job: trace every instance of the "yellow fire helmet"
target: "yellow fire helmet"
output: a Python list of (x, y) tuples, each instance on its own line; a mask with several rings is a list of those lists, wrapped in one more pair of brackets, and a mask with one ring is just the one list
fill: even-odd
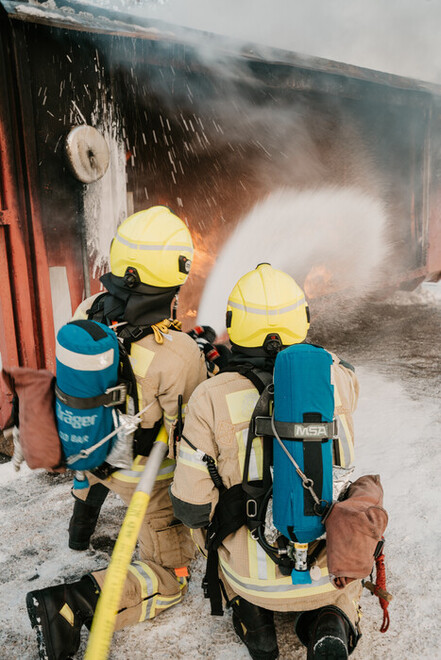
[(182, 285), (186, 280), (190, 270), (194, 249), (189, 230), (183, 221), (164, 206), (154, 206), (149, 209), (135, 213), (122, 222), (112, 243), (110, 251), (110, 265), (112, 274), (119, 277), (132, 278), (136, 281), (155, 287), (167, 288)]
[(302, 342), (306, 337), (309, 327), (309, 312), (304, 293), (291, 276), (279, 270), (272, 268), (270, 264), (263, 263), (240, 278), (230, 294), (227, 306), (227, 329), (230, 340), (233, 344), (246, 348), (264, 347), (270, 353), (278, 350), (279, 345), (286, 346)]

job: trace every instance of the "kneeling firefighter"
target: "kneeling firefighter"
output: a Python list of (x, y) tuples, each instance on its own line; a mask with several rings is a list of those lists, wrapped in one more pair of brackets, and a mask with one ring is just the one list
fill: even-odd
[[(135, 490), (157, 433), (163, 424), (168, 432), (181, 413), (195, 387), (207, 378), (207, 367), (203, 352), (189, 335), (180, 331), (180, 324), (175, 318), (175, 304), (171, 316), (171, 306), (189, 273), (193, 252), (191, 235), (185, 224), (166, 207), (157, 206), (130, 216), (119, 227), (110, 251), (111, 272), (100, 278), (107, 291), (84, 301), (74, 315), (75, 323), (84, 324), (86, 319), (95, 320), (114, 327), (129, 356), (136, 383), (132, 396), (137, 396), (140, 409), (144, 409), (141, 420), (141, 428), (135, 433), (134, 459), (131, 469), (85, 471), (85, 482), (74, 485), (75, 506), (69, 529), (69, 546), (75, 549), (86, 549), (102, 503), (109, 489), (118, 494), (128, 506)], [(165, 459), (156, 479), (139, 537), (140, 560), (133, 562), (127, 575), (116, 621), (115, 630), (152, 617), (181, 601), (187, 587), (187, 568), (194, 555), (194, 544), (187, 529), (175, 518), (168, 493), (174, 470), (174, 459)], [(84, 576), (80, 581), (30, 592), (26, 599), (32, 625), (36, 628), (40, 657), (58, 660), (70, 657), (78, 650), (82, 624), (90, 625), (105, 576), (106, 569)], [(69, 361), (74, 353), (64, 350), (56, 359)]]
[(207, 571), (203, 587), (211, 602), (212, 614), (222, 614), (222, 602), (232, 607), (234, 628), (254, 660), (270, 660), (279, 657), (273, 612), (297, 612), (296, 631), (301, 641), (308, 649), (308, 658), (345, 658), (353, 651), (359, 638), (358, 605), (362, 587), (360, 580), (332, 580), (328, 574), (323, 512), (333, 498), (333, 464), (348, 469), (353, 459), (353, 413), (358, 399), (358, 382), (352, 367), (322, 348), (304, 342), (309, 328), (309, 310), (303, 292), (290, 276), (263, 263), (238, 281), (229, 297), (226, 324), (232, 347), (232, 358), (227, 368), (197, 387), (190, 399), (179, 447), (178, 462), (170, 492), (176, 516), (192, 529), (197, 546), (207, 549)]

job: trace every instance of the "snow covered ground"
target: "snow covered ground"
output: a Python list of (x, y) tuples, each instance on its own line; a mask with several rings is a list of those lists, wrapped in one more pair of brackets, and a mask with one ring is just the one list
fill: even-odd
[[(426, 285), (416, 293), (401, 293), (392, 300), (367, 307), (358, 324), (342, 333), (341, 337), (326, 338), (325, 345), (356, 365), (362, 391), (356, 416), (357, 474), (380, 473), (385, 492), (385, 506), (389, 513), (386, 552), (388, 590), (395, 596), (389, 608), (391, 621), (389, 632), (379, 633), (382, 615), (378, 600), (365, 590), (362, 599), (362, 639), (352, 657), (356, 659), (401, 660), (441, 658), (439, 612), (441, 608), (439, 550), (441, 546), (441, 515), (439, 503), (441, 454), (439, 448), (441, 433), (441, 298), (439, 285)], [(124, 505), (114, 496), (109, 497), (104, 506), (91, 549), (84, 554), (67, 549), (67, 526), (72, 506), (70, 493), (71, 477), (24, 469), (15, 474), (10, 463), (0, 464), (0, 512), (2, 523), (0, 542), (0, 605), (1, 611), (0, 658), (30, 660), (38, 657), (25, 606), (26, 591), (79, 578), (85, 572), (106, 565), (124, 513)], [(223, 618), (211, 617), (200, 587), (203, 566), (201, 560), (196, 560), (189, 592), (183, 603), (151, 621), (114, 634), (110, 656), (114, 660), (128, 659), (239, 660), (250, 657), (233, 632), (228, 611)], [(293, 614), (276, 615), (281, 660), (304, 658), (305, 652), (293, 633)], [(85, 634), (78, 658), (83, 656), (87, 638)]]

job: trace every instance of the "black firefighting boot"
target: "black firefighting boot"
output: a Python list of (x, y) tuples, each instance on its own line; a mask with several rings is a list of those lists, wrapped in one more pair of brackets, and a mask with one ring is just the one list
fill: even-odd
[(26, 598), (26, 602), (31, 625), (36, 631), (39, 656), (40, 660), (66, 660), (74, 655), (80, 646), (80, 632), (83, 624), (90, 628), (100, 590), (91, 576), (84, 576), (80, 581), (70, 584), (65, 584), (29, 592)]
[(307, 660), (346, 660), (356, 646), (359, 635), (353, 628), (343, 611), (333, 605), (312, 611), (302, 613), (296, 623), (296, 631), (301, 641), (307, 648)]
[(69, 527), (69, 548), (80, 551), (88, 549), (91, 536), (95, 530), (102, 505), (109, 491), (106, 487), (99, 483), (92, 486), (86, 501), (75, 499), (73, 514), (70, 520)]
[(235, 631), (247, 647), (250, 654), (253, 660), (274, 660), (278, 657), (279, 653), (275, 628), (274, 623), (274, 616), (273, 612), (252, 604), (240, 597), (236, 597), (231, 603), (233, 614), (232, 618)]

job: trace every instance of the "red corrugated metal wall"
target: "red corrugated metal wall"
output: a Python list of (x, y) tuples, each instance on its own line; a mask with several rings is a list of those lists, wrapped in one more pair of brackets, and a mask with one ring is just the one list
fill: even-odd
[[(33, 145), (25, 144), (22, 126), (21, 103), (17, 91), (12, 50), (5, 31), (3, 30), (0, 45), (0, 265), (0, 350), (3, 367), (19, 365), (34, 368), (45, 367), (54, 370), (54, 339), (47, 258), (36, 205), (32, 203), (32, 187), (29, 183), (29, 154)], [(4, 427), (9, 417), (11, 397), (2, 380), (0, 384), (0, 427)]]

